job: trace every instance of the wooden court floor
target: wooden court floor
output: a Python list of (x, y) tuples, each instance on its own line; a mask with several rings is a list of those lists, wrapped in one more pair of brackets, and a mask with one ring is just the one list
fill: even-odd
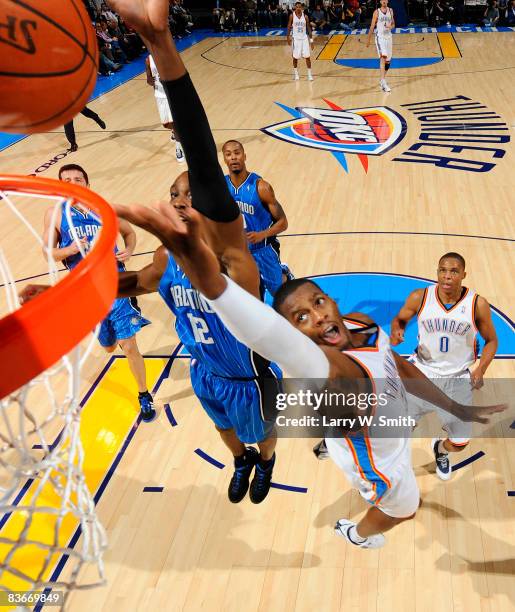
[[(274, 481), (308, 489), (304, 492), (273, 489), (265, 502), (256, 507), (247, 500), (232, 506), (225, 495), (231, 471), (229, 456), (191, 390), (186, 358), (178, 357), (156, 395), (160, 415), (155, 423), (139, 426), (99, 502), (98, 512), (111, 540), (105, 557), (108, 586), (71, 595), (70, 610), (258, 611), (378, 611), (507, 612), (515, 607), (515, 499), (506, 493), (515, 489), (515, 453), (512, 439), (475, 439), (459, 460), (483, 451), (484, 455), (443, 483), (436, 478), (428, 439), (414, 440), (413, 462), (424, 502), (416, 518), (389, 533), (387, 546), (378, 551), (353, 550), (332, 533), (336, 518), (361, 516), (366, 506), (331, 462), (317, 462), (310, 451), (313, 440), (279, 440)], [(301, 82), (293, 82), (285, 39), (277, 37), (206, 39), (182, 54), (205, 105), (218, 148), (228, 139), (239, 139), (246, 148), (248, 167), (270, 181), (287, 214), (290, 227), (281, 241), (281, 255), (297, 276), (355, 272), (364, 276), (341, 300), (342, 310), (351, 311), (371, 293), (369, 272), (433, 279), (440, 255), (456, 250), (467, 259), (467, 283), (509, 318), (514, 319), (514, 147), (503, 136), (513, 136), (515, 88), (515, 35), (507, 33), (454, 34), (461, 56), (417, 68), (391, 69), (391, 94), (381, 92), (376, 71), (339, 65), (330, 59), (314, 61), (314, 83), (305, 81), (305, 67), (300, 62)], [(89, 104), (108, 123), (105, 132), (80, 115), (75, 122), (79, 149), (59, 162), (82, 164), (89, 174), (92, 188), (113, 203), (149, 203), (166, 197), (169, 186), (180, 170), (167, 132), (161, 128), (152, 92), (141, 75)], [(388, 108), (401, 124), (403, 136), (381, 155), (345, 153), (339, 160), (330, 151), (290, 143), (261, 130), (294, 118), (284, 108), (329, 109), (328, 102), (343, 110)], [(0, 153), (0, 171), (29, 174), (66, 149), (63, 131), (31, 136)], [(171, 355), (178, 344), (171, 316), (157, 295), (141, 297), (142, 312), (154, 322), (140, 333), (137, 340), (145, 356)], [(45, 272), (41, 252), (0, 207), (2, 244), (17, 280)], [(436, 57), (440, 47), (434, 35), (409, 34), (393, 37), (401, 57)], [(338, 48), (333, 59), (373, 57), (372, 48), (364, 52), (365, 36), (353, 36)], [(128, 268), (136, 269), (148, 263), (157, 242), (137, 229), (138, 245)], [(90, 387), (109, 358), (96, 348), (84, 372), (83, 393)], [(493, 362), (487, 376), (506, 379), (515, 375), (514, 360), (504, 359)], [(42, 227), (43, 209), (25, 205), (24, 212), (37, 229)], [(194, 453), (198, 448), (227, 467), (221, 470)], [(438, 100), (468, 106), (434, 112)], [(57, 177), (58, 163), (42, 171), (40, 176)], [(163, 493), (142, 493), (144, 486), (164, 486)], [(172, 427), (163, 405), (169, 404), (177, 425)], [(315, 58), (331, 40), (319, 38)], [(136, 402), (127, 395), (126, 401), (137, 415)], [(448, 145), (477, 147), (452, 151)], [(419, 120), (426, 108), (428, 121)]]

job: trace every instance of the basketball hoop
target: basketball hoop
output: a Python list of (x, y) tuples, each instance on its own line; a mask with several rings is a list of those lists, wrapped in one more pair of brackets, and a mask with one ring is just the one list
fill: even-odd
[[(0, 324), (0, 523), (0, 590), (8, 594), (58, 588), (63, 591), (65, 601), (70, 590), (103, 584), (102, 553), (106, 546), (105, 531), (97, 519), (93, 499), (86, 485), (82, 467), (84, 453), (80, 437), (80, 371), (96, 340), (93, 330), (109, 311), (116, 296), (118, 274), (114, 254), (117, 232), (116, 215), (101, 197), (87, 189), (55, 180), (0, 174), (0, 215), (12, 213), (36, 241), (36, 248), (46, 253), (48, 266), (43, 282), (51, 286), (21, 306), (18, 295), (23, 287), (17, 285), (12, 270), (15, 258), (22, 259), (24, 252), (14, 251), (9, 258), (0, 244), (0, 292), (5, 297)], [(101, 220), (101, 228), (86, 253), (72, 222), (70, 231), (83, 260), (61, 279), (52, 252), (52, 244), (45, 245), (40, 235), (23, 213), (23, 207), (29, 201), (29, 209), (54, 202), (51, 232), (52, 237), (61, 213), (71, 219), (70, 207), (89, 209)], [(100, 579), (81, 585), (77, 576), (85, 563), (95, 563)], [(51, 580), (52, 573), (62, 558), (68, 558), (67, 576), (57, 582)], [(69, 536), (71, 527), (82, 534), (82, 545), (77, 549)], [(54, 443), (49, 442), (50, 436), (56, 437)]]

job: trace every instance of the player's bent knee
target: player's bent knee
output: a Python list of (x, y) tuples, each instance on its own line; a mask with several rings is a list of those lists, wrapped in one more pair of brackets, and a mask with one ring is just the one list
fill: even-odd
[(128, 356), (133, 354), (140, 353), (137, 345), (135, 336), (131, 336), (130, 338), (122, 339), (119, 340), (119, 344), (120, 348), (124, 354)]
[(117, 346), (116, 342), (115, 344), (114, 344), (110, 346), (105, 346), (103, 347), (106, 352), (109, 353), (113, 353)]

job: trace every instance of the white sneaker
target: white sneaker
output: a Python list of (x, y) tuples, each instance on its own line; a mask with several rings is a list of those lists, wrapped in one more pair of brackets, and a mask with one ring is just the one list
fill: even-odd
[(313, 81), (314, 79), (312, 75), (313, 74), (308, 74), (308, 81)]
[(293, 76), (293, 80), (299, 80), (300, 77), (299, 76), (298, 72), (294, 72)]
[(179, 142), (176, 142), (176, 158), (177, 162), (182, 163), (186, 161), (182, 147)]
[(350, 543), (355, 546), (367, 549), (375, 549), (383, 547), (387, 540), (383, 534), (377, 534), (370, 536), (360, 543), (353, 541), (349, 536), (349, 532), (351, 528), (356, 526), (357, 524), (347, 519), (339, 519), (334, 527), (336, 535), (344, 538)]
[(434, 438), (431, 443), (431, 446), (434, 454), (436, 466), (436, 473), (438, 477), (442, 480), (446, 481), (451, 479), (452, 474), (452, 468), (450, 464), (449, 457), (448, 453), (442, 453), (438, 451), (440, 439)]
[(383, 91), (387, 92), (391, 92), (391, 89), (385, 80), (383, 83)]

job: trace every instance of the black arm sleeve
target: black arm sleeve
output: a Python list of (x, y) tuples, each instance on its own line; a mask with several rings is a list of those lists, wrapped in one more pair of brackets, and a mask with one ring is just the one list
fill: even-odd
[(178, 79), (171, 81), (161, 81), (166, 93), (173, 117), (174, 127), (177, 132), (188, 164), (189, 180), (193, 207), (211, 220), (218, 222), (232, 222), (239, 216), (239, 208), (229, 192), (223, 172), (218, 161), (217, 150), (203, 106), (188, 73)]

